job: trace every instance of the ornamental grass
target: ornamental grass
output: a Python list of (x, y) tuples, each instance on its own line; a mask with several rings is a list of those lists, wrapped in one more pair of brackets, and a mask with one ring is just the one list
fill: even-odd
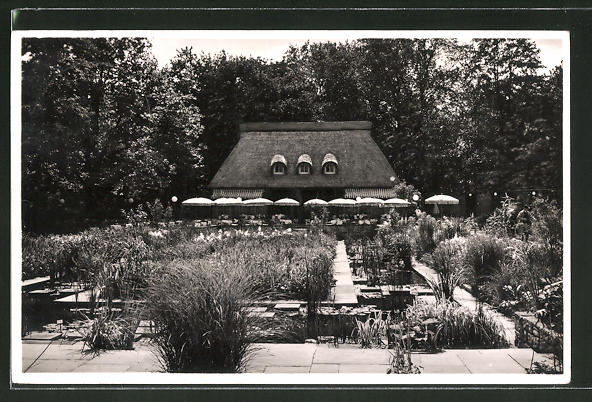
[(481, 348), (501, 348), (509, 346), (505, 336), (503, 328), (491, 315), (480, 308), (475, 312), (451, 302), (444, 301), (436, 303), (417, 302), (406, 309), (406, 314), (412, 326), (420, 326), (429, 319), (437, 321), (435, 334), (433, 338), (434, 346), (440, 348), (470, 347)]

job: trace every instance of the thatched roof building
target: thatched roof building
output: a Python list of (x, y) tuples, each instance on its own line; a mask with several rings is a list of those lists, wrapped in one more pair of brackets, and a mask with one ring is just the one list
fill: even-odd
[(311, 198), (334, 198), (341, 197), (352, 198), (370, 196), (385, 198), (394, 196), (392, 189), (397, 180), (393, 169), (370, 135), (371, 123), (364, 121), (349, 121), (347, 122), (314, 122), (248, 123), (240, 125), (240, 139), (210, 183), (214, 198), (226, 196), (241, 197), (245, 199), (264, 196), (273, 199), (289, 197), (304, 201)]

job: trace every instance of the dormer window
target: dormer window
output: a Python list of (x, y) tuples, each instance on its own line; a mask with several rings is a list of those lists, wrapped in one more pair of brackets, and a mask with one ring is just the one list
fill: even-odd
[(274, 155), (271, 161), (271, 168), (273, 175), (285, 175), (287, 171), (287, 163), (286, 159), (283, 155), (277, 154), (275, 155)]
[(324, 174), (335, 174), (336, 172), (336, 168), (335, 164), (331, 163), (327, 163), (324, 167)]
[(298, 159), (297, 164), (298, 170), (298, 174), (301, 175), (307, 175), (311, 174), (312, 166), (312, 160), (308, 154), (302, 154)]
[(324, 158), (323, 161), (322, 166), (323, 170), (323, 174), (329, 175), (333, 175), (337, 174), (338, 167), (338, 163), (336, 158), (335, 155), (331, 154), (332, 153), (327, 153)]
[(298, 173), (301, 175), (305, 175), (310, 174), (310, 165), (303, 163), (304, 164), (300, 164), (298, 168)]
[(280, 163), (275, 163), (273, 166), (273, 174), (278, 175), (283, 175), (286, 173), (286, 169), (284, 165)]

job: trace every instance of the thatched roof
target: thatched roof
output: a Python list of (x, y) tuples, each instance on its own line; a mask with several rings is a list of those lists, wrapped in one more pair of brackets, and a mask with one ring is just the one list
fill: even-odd
[[(371, 122), (304, 122), (302, 123), (254, 123), (242, 124), (240, 139), (211, 182), (209, 187), (216, 188), (309, 188), (314, 187), (335, 188), (358, 187), (391, 188), (395, 182), (391, 181), (395, 174), (391, 166), (370, 135)], [(298, 175), (296, 171), (298, 159), (303, 154), (309, 155), (313, 166), (321, 167), (325, 158), (330, 154), (339, 165), (339, 172), (334, 175), (323, 175), (321, 169), (314, 169), (311, 175)], [(271, 162), (277, 154), (285, 158), (288, 169), (285, 175), (273, 175), (269, 167)]]

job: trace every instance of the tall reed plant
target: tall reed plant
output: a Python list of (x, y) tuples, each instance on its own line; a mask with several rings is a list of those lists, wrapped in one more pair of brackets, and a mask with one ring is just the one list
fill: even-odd
[(187, 261), (175, 261), (162, 267), (161, 271), (150, 279), (150, 285), (146, 292), (146, 304), (148, 315), (155, 323), (157, 352), (166, 371), (171, 372), (215, 372), (226, 373), (239, 372), (245, 367), (252, 345), (263, 325), (262, 320), (248, 312), (247, 307), (257, 296), (252, 287), (251, 273), (243, 266), (232, 266), (205, 260), (191, 260)]
[(475, 313), (452, 302), (429, 303), (417, 302), (407, 308), (406, 313), (412, 325), (418, 325), (430, 318), (438, 321), (436, 332), (433, 340), (436, 347), (465, 347), (496, 348), (507, 347), (508, 343), (503, 328), (491, 315), (479, 308)]

